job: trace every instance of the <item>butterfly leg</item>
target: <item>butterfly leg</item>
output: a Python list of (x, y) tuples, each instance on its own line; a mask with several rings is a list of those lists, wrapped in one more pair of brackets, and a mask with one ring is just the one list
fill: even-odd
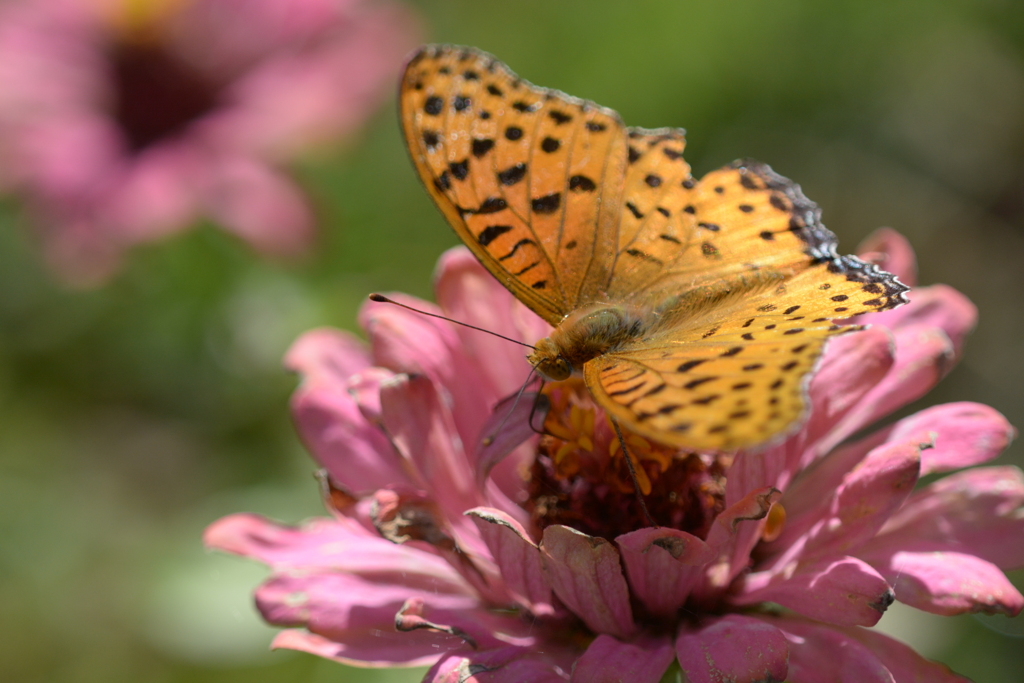
[(547, 410), (550, 410), (550, 400), (542, 393), (547, 381), (541, 378), (541, 383), (534, 398), (533, 404), (529, 418), (528, 423), (532, 431), (537, 434), (543, 436), (556, 436), (546, 431), (543, 427), (544, 423), (542, 420), (541, 430), (534, 427), (534, 419), (540, 407), (543, 406), (542, 411), (546, 419)]
[(632, 456), (629, 452), (627, 445), (617, 420), (609, 416), (609, 418), (619, 440), (628, 469), (634, 485), (634, 490), (638, 501), (645, 518), (649, 526), (656, 527), (660, 526), (653, 519), (649, 512), (640, 489)]

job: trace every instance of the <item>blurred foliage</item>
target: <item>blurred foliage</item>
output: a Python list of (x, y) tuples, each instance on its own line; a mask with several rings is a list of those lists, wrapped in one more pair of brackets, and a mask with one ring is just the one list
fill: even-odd
[[(367, 291), (401, 290), (428, 297), (434, 259), (456, 240), (421, 188), (405, 154), (392, 101), (383, 108), (361, 138), (310, 159), (296, 171), (320, 209), (322, 239), (314, 257), (301, 264), (269, 264), (219, 231), (207, 228), (132, 253), (130, 267), (106, 287), (92, 291), (63, 291), (41, 267), (28, 222), (13, 199), (0, 204), (0, 637), (0, 680), (81, 683), (121, 681), (298, 682), (418, 680), (419, 672), (357, 672), (301, 654), (265, 651), (273, 630), (258, 623), (249, 594), (265, 571), (238, 559), (205, 554), (199, 541), (203, 527), (223, 514), (248, 509), (292, 522), (320, 512), (310, 461), (292, 433), (286, 402), (295, 382), (280, 369), (280, 357), (297, 334), (321, 324), (354, 328), (355, 314)], [(916, 408), (954, 399), (987, 402), (1024, 426), (1024, 320), (1019, 307), (1024, 288), (1024, 4), (1017, 0), (818, 0), (484, 2), (438, 0), (418, 3), (433, 41), (475, 45), (492, 52), (527, 79), (617, 108), (630, 125), (684, 125), (689, 131), (688, 157), (698, 175), (738, 157), (755, 157), (801, 183), (847, 251), (880, 224), (903, 230), (918, 250), (922, 283), (946, 282), (965, 292), (981, 308), (980, 324), (959, 367)], [(979, 683), (1020, 680), (1022, 627), (1006, 619), (963, 617), (948, 620), (898, 608), (880, 626)], [(1021, 464), (1022, 448), (1015, 444), (998, 462)]]

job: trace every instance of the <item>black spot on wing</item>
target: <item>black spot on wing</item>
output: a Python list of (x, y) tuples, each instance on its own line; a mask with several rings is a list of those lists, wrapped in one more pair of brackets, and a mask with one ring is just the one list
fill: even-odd
[(436, 116), (440, 114), (443, 109), (443, 100), (437, 96), (429, 96), (424, 105), (424, 112), (432, 116)]
[(493, 225), (485, 228), (477, 237), (478, 241), (481, 245), (486, 246), (502, 235), (513, 230), (512, 226), (506, 225)]
[(570, 178), (569, 185), (570, 190), (585, 192), (593, 192), (596, 188), (596, 183), (591, 179), (583, 175), (575, 175)]
[(499, 261), (503, 261), (508, 259), (515, 255), (519, 250), (521, 248), (531, 245), (536, 246), (536, 242), (534, 240), (527, 238), (523, 238), (514, 244), (509, 252), (498, 258)]
[(526, 173), (527, 167), (525, 163), (518, 163), (496, 174), (501, 184), (508, 186), (514, 185), (522, 180)]
[(531, 203), (532, 210), (536, 213), (541, 214), (551, 214), (559, 209), (561, 202), (561, 193), (556, 192), (533, 199)]
[(637, 248), (630, 248), (625, 251), (625, 253), (636, 258), (660, 265), (663, 265), (663, 261)]
[(474, 139), (472, 143), (472, 152), (475, 157), (479, 158), (485, 155), (493, 148), (495, 143), (493, 139)]
[(552, 109), (548, 111), (548, 115), (551, 119), (555, 121), (556, 125), (561, 125), (571, 121), (573, 117), (570, 115), (560, 111)]
[(463, 209), (461, 213), (468, 214), (490, 214), (499, 212), (507, 208), (507, 203), (503, 198), (495, 197), (486, 198), (477, 209)]
[(468, 175), (468, 159), (457, 162), (453, 162), (449, 164), (449, 169), (451, 172), (453, 177), (460, 181), (464, 180)]

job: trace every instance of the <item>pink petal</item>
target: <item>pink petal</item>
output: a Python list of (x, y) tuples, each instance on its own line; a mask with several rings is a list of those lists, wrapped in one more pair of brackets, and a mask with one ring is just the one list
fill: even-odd
[(472, 595), (471, 590), (448, 563), (441, 559), (408, 546), (397, 545), (379, 537), (352, 520), (317, 518), (300, 527), (280, 525), (255, 514), (241, 513), (222, 518), (208, 527), (203, 538), (206, 547), (256, 559), (278, 570), (295, 569), (329, 569), (360, 574), (396, 573), (408, 577), (410, 587), (428, 587), (441, 593)]
[(547, 644), (541, 648), (523, 648), (511, 647), (480, 652), (468, 652), (464, 651), (445, 653), (423, 678), (424, 683), (563, 683), (568, 680), (574, 654), (551, 644)]
[(436, 499), (411, 487), (397, 486), (376, 491), (373, 495), (370, 516), (373, 525), (383, 538), (398, 544), (406, 544), (445, 558), (480, 595), (493, 604), (500, 605), (510, 603), (512, 598), (500, 576), (500, 572), (491, 559), (484, 544), (467, 518), (461, 516), (452, 520), (445, 518)]
[[(475, 363), (465, 355), (461, 341), (452, 324), (386, 303), (367, 302), (359, 314), (360, 322), (370, 339), (374, 364), (402, 373), (413, 375), (425, 375), (435, 382), (437, 388), (444, 396), (447, 404), (454, 407), (453, 412), (458, 433), (467, 445), (475, 442), (494, 405), (502, 396), (493, 394), (487, 386), (472, 379), (479, 371)], [(432, 304), (401, 294), (391, 294), (390, 299), (439, 316), (443, 312)]]
[[(759, 538), (764, 520), (773, 504), (781, 497), (781, 493), (771, 486), (751, 491), (741, 500), (731, 505), (718, 515), (708, 533), (706, 542), (715, 554), (716, 560), (707, 573), (707, 584), (697, 587), (701, 602), (714, 601), (733, 579), (748, 567), (750, 551)], [(748, 459), (753, 456), (743, 454)]]
[(314, 237), (314, 217), (305, 197), (291, 179), (265, 163), (251, 158), (233, 157), (221, 161), (210, 177), (212, 182), (205, 190), (205, 201), (209, 215), (226, 229), (234, 233), (265, 253), (288, 256), (299, 256), (310, 247)]
[(395, 617), (395, 627), (398, 631), (409, 633), (422, 630), (444, 633), (457, 636), (474, 648), (494, 648), (512, 644), (523, 647), (533, 646), (537, 644), (531, 633), (536, 631), (531, 624), (527, 624), (513, 615), (502, 615), (482, 608), (448, 607), (431, 598), (429, 602), (419, 595), (407, 600)]
[[(283, 4), (293, 11), (280, 11), (281, 3), (259, 3), (274, 6), (280, 17), (253, 17), (260, 10), (223, 12), (220, 31), (238, 34), (237, 25), (245, 26), (247, 37), (227, 39), (207, 30), (204, 36), (196, 36), (196, 17), (182, 27), (192, 40), (201, 41), (216, 37), (221, 42), (235, 43), (226, 55), (218, 49), (218, 61), (256, 61), (237, 54), (240, 41), (247, 41), (244, 53), (260, 55), (271, 46), (277, 50), (273, 59), (262, 59), (230, 89), (230, 99), (240, 104), (218, 116), (211, 134), (236, 147), (276, 157), (289, 156), (341, 135), (351, 134), (375, 109), (420, 33), (409, 8), (394, 3), (308, 2)], [(306, 25), (302, 31), (289, 31), (298, 15)], [(257, 23), (273, 26), (272, 31), (261, 31)], [(297, 49), (288, 49), (288, 43), (296, 44)]]
[(861, 258), (875, 264), (880, 268), (896, 276), (901, 283), (914, 288), (917, 283), (917, 275), (916, 258), (912, 247), (907, 239), (897, 231), (886, 227), (875, 230), (857, 247), (856, 252)]
[(865, 394), (854, 408), (847, 413), (839, 423), (833, 426), (830, 434), (824, 441), (823, 445), (829, 448), (928, 392), (949, 370), (954, 358), (952, 345), (945, 332), (928, 325), (918, 324), (909, 326), (902, 326), (894, 330), (896, 345), (895, 363), (889, 372)]
[(645, 637), (626, 643), (607, 635), (602, 634), (595, 639), (574, 666), (571, 680), (581, 683), (619, 683), (627, 680), (631, 683), (658, 683), (675, 658), (674, 646), (668, 637)]
[(834, 505), (837, 492), (847, 474), (861, 463), (874, 448), (881, 443), (881, 439), (868, 438), (836, 448), (815, 463), (813, 467), (803, 470), (786, 490), (780, 501), (786, 513), (785, 524), (780, 534), (773, 540), (762, 545), (759, 550), (763, 557), (779, 557), (782, 552), (805, 540), (807, 533), (829, 515)]
[(804, 468), (826, 451), (837, 440), (828, 437), (833, 429), (890, 370), (894, 362), (894, 344), (890, 333), (879, 327), (834, 338), (827, 346), (819, 368), (812, 378), (809, 387), (810, 416), (800, 430), (782, 443), (766, 450), (741, 453), (731, 467), (727, 481), (726, 502), (730, 505), (753, 489), (765, 486), (787, 487), (793, 474)]
[(478, 508), (466, 512), (476, 524), (484, 541), (487, 545), (504, 581), (516, 598), (536, 615), (545, 616), (553, 614), (552, 592), (543, 571), (543, 562), (540, 550), (530, 539), (528, 534), (519, 522), (497, 510), (489, 508)]
[(876, 538), (857, 554), (889, 554), (901, 551), (955, 551), (977, 556), (1006, 570), (1024, 566), (1024, 543), (1017, 542), (1024, 537), (1024, 474), (1017, 467), (989, 467), (964, 471), (941, 479), (915, 493), (901, 511), (891, 519)]
[(817, 445), (817, 441), (830, 433), (851, 411), (855, 410), (867, 393), (887, 376), (894, 364), (896, 347), (891, 333), (881, 327), (873, 327), (866, 330), (837, 337), (829, 342), (818, 371), (812, 378), (809, 388), (811, 414), (800, 438), (802, 448), (813, 447), (794, 467), (805, 467), (836, 439), (828, 439), (828, 446)]
[(748, 575), (740, 585), (741, 592), (729, 600), (737, 605), (751, 605), (763, 602), (775, 602), (811, 619), (838, 625), (874, 625), (893, 601), (893, 590), (882, 576), (864, 561), (851, 557), (827, 559), (799, 567), (791, 574), (771, 574), (764, 572)]
[(150, 146), (138, 154), (123, 159), (120, 172), (104, 179), (110, 189), (92, 198), (95, 203), (93, 210), (101, 217), (101, 223), (117, 227), (117, 232), (132, 243), (151, 242), (189, 227), (202, 211), (204, 191), (220, 174), (218, 155), (196, 141), (184, 137), (176, 139), (166, 139)]
[(792, 619), (785, 619), (778, 622), (780, 628), (785, 632), (790, 648), (789, 679), (797, 683), (901, 683), (870, 649), (842, 631), (819, 624)]
[(965, 402), (933, 407), (915, 414), (853, 443), (838, 448), (795, 480), (787, 490), (782, 501), (787, 513), (787, 522), (782, 534), (768, 546), (773, 552), (791, 545), (823, 516), (830, 503), (820, 492), (837, 489), (848, 472), (859, 464), (872, 449), (886, 442), (926, 443), (933, 442), (935, 446), (921, 451), (922, 474), (977, 464), (995, 458), (1016, 432), (997, 411), (980, 404)]
[(727, 615), (695, 631), (684, 631), (677, 637), (675, 645), (677, 657), (688, 683), (720, 683), (725, 680), (734, 683), (752, 683), (787, 680), (787, 662), (789, 648), (783, 633), (767, 621), (738, 615)]
[[(826, 555), (844, 555), (873, 538), (891, 516), (901, 507), (913, 490), (918, 478), (921, 446), (913, 441), (908, 443), (889, 443), (873, 450), (845, 476), (841, 485), (830, 494), (821, 495), (825, 502), (827, 513), (809, 533), (798, 555), (801, 561)], [(818, 492), (829, 492), (829, 488), (818, 488)]]
[(394, 383), (396, 374), (385, 368), (371, 366), (351, 376), (344, 388), (345, 392), (354, 400), (364, 418), (370, 423), (381, 428), (383, 434), (383, 422), (380, 395), (382, 387)]
[[(457, 247), (444, 253), (438, 263), (435, 281), (435, 291), (438, 302), (448, 316), (456, 320), (469, 323), (498, 334), (532, 344), (551, 329), (534, 314), (525, 310), (515, 299), (479, 262), (466, 247)], [(486, 333), (460, 327), (455, 330), (467, 354), (480, 369), (474, 380), (490, 385), (492, 395), (506, 396), (519, 390), (530, 372), (530, 364), (525, 360), (529, 349)], [(533, 318), (531, 326), (523, 323), (527, 316)], [(543, 332), (538, 337), (534, 329)]]
[(285, 629), (277, 634), (271, 644), (271, 649), (289, 649), (304, 652), (352, 666), (376, 666), (385, 667), (397, 665), (410, 666), (428, 665), (435, 661), (437, 656), (437, 648), (425, 645), (423, 639), (406, 638), (403, 634), (383, 632), (379, 634), (381, 641), (376, 643), (362, 642), (340, 643), (325, 637), (299, 629)]
[(971, 683), (968, 679), (955, 674), (944, 665), (926, 660), (908, 646), (874, 630), (858, 628), (852, 628), (845, 631), (848, 635), (864, 644), (884, 665), (891, 673), (896, 683)]
[(389, 577), (400, 582), (388, 583), (384, 576), (375, 580), (342, 572), (306, 573), (296, 576), (278, 575), (272, 577), (256, 591), (256, 604), (263, 617), (270, 623), (285, 626), (304, 626), (312, 632), (338, 643), (341, 647), (333, 656), (377, 665), (433, 661), (439, 651), (461, 647), (465, 642), (463, 638), (433, 631), (423, 630), (407, 633), (396, 631), (395, 616), (410, 597), (418, 597), (441, 609), (486, 613), (479, 609), (475, 598), (440, 594), (402, 584), (402, 578), (392, 573)]
[(651, 613), (657, 616), (670, 618), (675, 616), (678, 609), (684, 605), (693, 587), (704, 576), (704, 566), (715, 558), (715, 553), (704, 541), (688, 533), (668, 528), (648, 527), (616, 537), (633, 595), (640, 600)]
[(900, 602), (928, 612), (948, 616), (972, 612), (1001, 613), (1016, 617), (1024, 607), (1024, 598), (997, 566), (973, 556), (955, 552), (918, 552), (898, 551), (890, 554), (880, 553), (864, 554), (865, 559), (893, 584), (896, 597)]
[[(371, 341), (373, 364), (391, 369), (396, 373), (427, 374), (436, 379), (451, 380), (455, 373), (455, 368), (451, 367), (451, 360), (461, 343), (451, 324), (441, 320), (419, 314), (391, 304), (367, 301), (359, 312), (359, 322)], [(400, 303), (433, 314), (442, 315), (442, 310), (427, 302), (410, 296), (395, 293), (387, 296)]]
[(405, 459), (414, 465), (422, 478), (424, 490), (444, 493), (436, 499), (451, 521), (459, 520), (464, 511), (483, 504), (450, 411), (444, 404), (433, 382), (426, 377), (396, 376), (395, 381), (381, 388), (382, 418), (395, 446)]
[(961, 355), (966, 337), (975, 326), (977, 319), (977, 308), (966, 296), (949, 286), (941, 284), (912, 289), (908, 294), (910, 304), (880, 313), (876, 313), (863, 316), (861, 322), (883, 326), (896, 330), (920, 325), (944, 331), (951, 341), (957, 358)]
[[(482, 486), (484, 481), (490, 476), (492, 469), (523, 444), (536, 436), (535, 428), (539, 429), (543, 425), (550, 403), (535, 392), (525, 392), (520, 396), (512, 396), (502, 400), (497, 404), (481, 430), (481, 438), (474, 446), (473, 460), (476, 464), (478, 485)], [(522, 490), (522, 476), (518, 473), (522, 462), (515, 462), (516, 480)]]
[[(353, 493), (365, 493), (380, 487), (409, 481), (407, 470), (378, 424), (367, 421), (365, 415), (344, 386), (337, 386), (338, 375), (328, 372), (318, 372), (308, 376), (292, 397), (291, 403), (293, 418), (300, 437), (309, 451), (330, 473), (336, 483)], [(364, 373), (377, 372), (368, 368)]]
[(303, 384), (331, 387), (343, 391), (350, 377), (370, 365), (369, 353), (364, 342), (349, 332), (327, 327), (312, 330), (301, 335), (291, 346), (285, 355), (284, 364), (287, 369), (302, 376)]
[(618, 552), (613, 545), (604, 539), (592, 537), (559, 524), (545, 528), (541, 547), (543, 552), (545, 573), (555, 593), (563, 603), (596, 633), (603, 633), (626, 639), (636, 630), (629, 601), (629, 591), (620, 565)]
[(996, 457), (1006, 448), (1016, 435), (1016, 431), (999, 412), (985, 405), (969, 402), (960, 402), (931, 407), (903, 420), (882, 432), (881, 438), (894, 441), (915, 438), (923, 443), (933, 441), (935, 446), (922, 452), (922, 475), (972, 466), (986, 462)]

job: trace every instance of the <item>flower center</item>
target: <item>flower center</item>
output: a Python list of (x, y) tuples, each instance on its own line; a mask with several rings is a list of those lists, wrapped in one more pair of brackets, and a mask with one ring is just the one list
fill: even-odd
[(170, 52), (157, 39), (141, 40), (126, 39), (115, 42), (110, 55), (115, 94), (114, 115), (131, 150), (137, 151), (181, 132), (191, 123), (213, 109), (217, 104), (220, 87), (204, 76), (195, 68)]
[(630, 432), (622, 425), (627, 448), (637, 474), (637, 483), (632, 479), (618, 439), (608, 417), (592, 400), (582, 381), (572, 379), (547, 386), (544, 392), (551, 402), (531, 474), (527, 507), (539, 529), (559, 523), (591, 535), (608, 539), (649, 525), (636, 497), (635, 487), (639, 485), (650, 514), (658, 525), (678, 529), (705, 538), (713, 519), (724, 507), (725, 472), (731, 458), (727, 456), (705, 456), (662, 446)]

